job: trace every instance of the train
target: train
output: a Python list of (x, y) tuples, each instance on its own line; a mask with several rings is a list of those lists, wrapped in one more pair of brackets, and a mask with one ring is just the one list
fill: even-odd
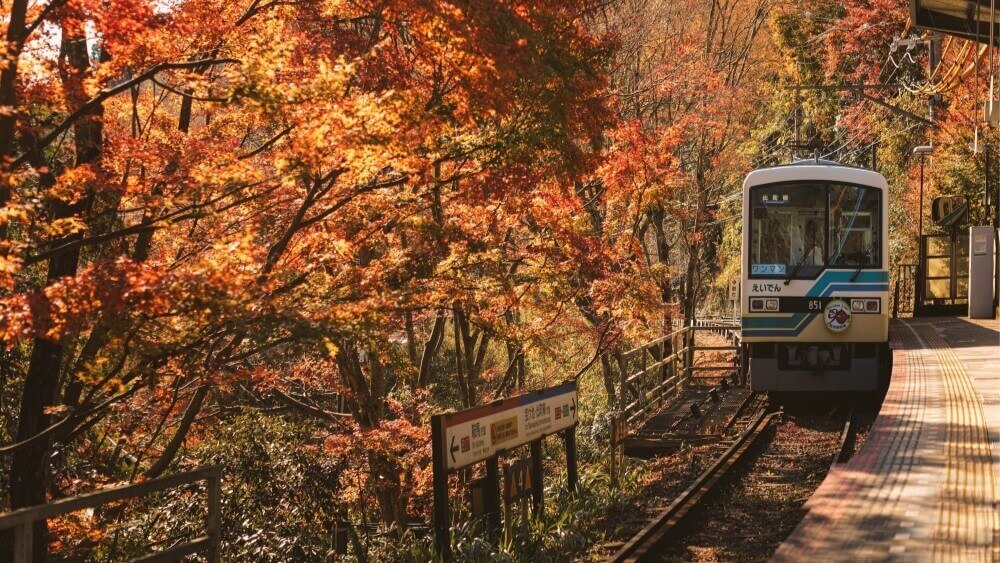
[(889, 301), (887, 182), (879, 172), (816, 158), (751, 171), (743, 183), (743, 228), (741, 248), (740, 310), (743, 348), (751, 390), (778, 395), (835, 392), (875, 393), (887, 389), (891, 365), (891, 351), (888, 343)]

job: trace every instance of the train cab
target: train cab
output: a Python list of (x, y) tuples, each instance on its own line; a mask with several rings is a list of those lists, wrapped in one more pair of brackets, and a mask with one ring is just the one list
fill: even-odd
[(878, 172), (817, 159), (753, 171), (746, 177), (743, 189), (743, 228), (741, 262), (741, 294), (742, 340), (746, 348), (751, 389), (768, 392), (874, 392), (887, 387), (890, 357), (888, 342), (888, 303), (887, 182)]

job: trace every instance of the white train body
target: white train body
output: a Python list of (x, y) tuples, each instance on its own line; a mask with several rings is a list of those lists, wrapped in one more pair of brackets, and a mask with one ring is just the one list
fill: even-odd
[(888, 267), (887, 182), (880, 173), (824, 161), (804, 161), (795, 164), (757, 170), (746, 176), (743, 191), (743, 230), (741, 260), (741, 294), (742, 338), (747, 347), (751, 388), (760, 391), (787, 392), (812, 391), (875, 391), (887, 383), (888, 355)]

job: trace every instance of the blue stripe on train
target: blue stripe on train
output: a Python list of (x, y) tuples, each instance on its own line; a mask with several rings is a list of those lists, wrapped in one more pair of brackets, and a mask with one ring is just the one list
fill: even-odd
[[(826, 271), (806, 293), (806, 297), (827, 297), (836, 291), (869, 292), (888, 292), (888, 271), (862, 271), (852, 283), (853, 271)], [(742, 333), (746, 336), (797, 336), (819, 313), (795, 313), (788, 317), (742, 317)]]

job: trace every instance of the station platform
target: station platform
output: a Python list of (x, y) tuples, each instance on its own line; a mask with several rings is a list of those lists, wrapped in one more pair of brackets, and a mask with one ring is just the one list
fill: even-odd
[(890, 331), (894, 363), (892, 381), (878, 416), (860, 451), (846, 463), (835, 467), (804, 506), (806, 513), (800, 524), (776, 551), (773, 561), (817, 560), (822, 561), (890, 560), (911, 561), (1000, 561), (1000, 395), (1000, 321), (947, 317), (893, 320)]

